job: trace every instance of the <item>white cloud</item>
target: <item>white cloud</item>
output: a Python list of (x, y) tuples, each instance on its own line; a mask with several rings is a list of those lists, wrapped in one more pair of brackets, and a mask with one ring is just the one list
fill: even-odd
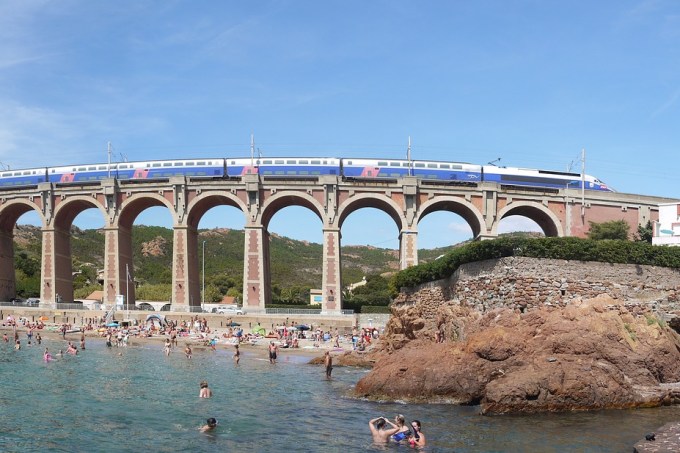
[(521, 231), (524, 232), (528, 231), (531, 232), (542, 232), (543, 230), (539, 227), (537, 223), (530, 219), (525, 217), (519, 216), (510, 216), (501, 220), (501, 221), (498, 227), (498, 233), (504, 233)]

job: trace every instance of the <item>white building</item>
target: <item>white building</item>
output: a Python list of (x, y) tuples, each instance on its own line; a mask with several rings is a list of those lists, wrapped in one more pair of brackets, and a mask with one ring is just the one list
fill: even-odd
[(653, 233), (652, 244), (657, 245), (680, 246), (680, 203), (659, 204), (659, 221), (653, 224)]

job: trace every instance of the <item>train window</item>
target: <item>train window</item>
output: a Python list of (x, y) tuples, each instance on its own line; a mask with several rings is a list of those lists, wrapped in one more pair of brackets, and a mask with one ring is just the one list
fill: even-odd
[(425, 168), (425, 164), (423, 163), (416, 163), (415, 162), (414, 167), (419, 168)]
[(392, 167), (399, 167), (400, 165), (400, 163), (398, 162), (390, 162), (389, 166), (390, 165)]
[(309, 175), (309, 171), (305, 170), (302, 170), (298, 172), (298, 174), (303, 175)]
[(90, 167), (88, 167), (88, 171), (95, 171), (96, 169), (96, 167), (94, 166)]
[(172, 166), (172, 162), (165, 162), (167, 163), (163, 163), (163, 167), (168, 167)]
[(26, 171), (22, 173), (24, 174), (22, 175), (30, 175), (30, 171)]
[(286, 164), (290, 165), (294, 165), (298, 162), (295, 160), (288, 160), (287, 159)]
[(318, 165), (322, 162), (319, 160), (312, 160), (311, 163), (313, 165)]
[(347, 163), (348, 165), (352, 165), (352, 161), (350, 160), (348, 160)]
[(262, 172), (264, 173), (262, 174), (267, 175), (271, 175), (274, 173), (270, 170), (266, 170)]
[(105, 170), (108, 168), (105, 166), (100, 166), (99, 165), (98, 170)]
[(277, 164), (284, 164), (284, 160), (275, 160), (274, 163)]
[(7, 177), (12, 176), (12, 173), (4, 173), (3, 172), (2, 177)]
[(319, 175), (322, 173), (318, 170), (314, 170), (310, 172), (312, 173), (310, 174), (315, 175)]
[(286, 171), (286, 174), (289, 175), (294, 175), (298, 174), (297, 171), (293, 170), (289, 170), (291, 171)]
[(274, 162), (270, 159), (266, 159), (268, 160), (263, 160), (262, 163), (264, 165), (270, 165)]
[(205, 161), (199, 161), (195, 164), (198, 166), (201, 166), (206, 164)]
[(403, 162), (402, 165), (404, 167), (408, 167), (410, 166), (410, 162)]
[(298, 161), (298, 164), (305, 164), (305, 165), (309, 163), (309, 161), (305, 159), (302, 159)]
[(80, 167), (76, 170), (79, 171), (86, 171), (86, 167)]
[(278, 170), (273, 173), (276, 175), (283, 175), (286, 173), (282, 170)]
[(380, 161), (376, 164), (379, 166), (386, 166), (389, 164), (385, 161)]
[(186, 162), (186, 165), (189, 166), (193, 166), (196, 164), (193, 162)]
[(440, 168), (445, 169), (449, 169), (450, 167), (450, 165), (448, 164), (440, 164)]
[(462, 165), (458, 165), (452, 164), (451, 167), (452, 169), (456, 169), (461, 170), (463, 168)]
[(176, 166), (184, 166), (184, 163), (182, 162), (177, 162), (173, 165)]
[(429, 163), (428, 165), (427, 163), (427, 168), (437, 168), (437, 164)]
[(15, 171), (14, 176), (21, 176), (21, 172), (16, 172)]
[(154, 163), (153, 162), (152, 167), (156, 168), (161, 166), (161, 163)]
[(438, 176), (436, 174), (432, 174), (430, 175), (426, 175), (425, 178), (428, 179), (438, 179)]

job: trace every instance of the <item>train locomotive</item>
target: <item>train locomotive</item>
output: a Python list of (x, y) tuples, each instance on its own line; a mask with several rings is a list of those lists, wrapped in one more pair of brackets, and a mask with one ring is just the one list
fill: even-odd
[(426, 182), (470, 185), (483, 182), (493, 182), (508, 186), (561, 189), (565, 188), (580, 189), (603, 191), (614, 191), (594, 176), (575, 173), (452, 162), (388, 159), (321, 157), (281, 157), (259, 158), (203, 158), (76, 165), (0, 171), (0, 188), (31, 186), (46, 182), (64, 184), (96, 182), (105, 179), (134, 180), (165, 179), (175, 176), (216, 179), (239, 179), (248, 174), (256, 174), (264, 178), (302, 179), (315, 178), (324, 175), (338, 176), (350, 180), (394, 180), (407, 176), (413, 176)]

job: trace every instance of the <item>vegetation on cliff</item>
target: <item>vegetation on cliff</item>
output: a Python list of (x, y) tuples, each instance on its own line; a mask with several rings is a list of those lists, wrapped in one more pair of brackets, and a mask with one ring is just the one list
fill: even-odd
[(493, 240), (468, 243), (462, 247), (454, 249), (442, 257), (431, 262), (408, 268), (394, 275), (390, 282), (390, 291), (394, 297), (402, 287), (414, 287), (428, 282), (450, 277), (462, 264), (491, 259), (512, 256), (520, 256), (534, 258), (545, 258), (584, 261), (660, 266), (680, 269), (680, 247), (663, 247), (655, 246), (643, 241), (633, 242), (626, 240), (600, 240), (565, 237), (532, 238), (522, 237), (502, 237)]

